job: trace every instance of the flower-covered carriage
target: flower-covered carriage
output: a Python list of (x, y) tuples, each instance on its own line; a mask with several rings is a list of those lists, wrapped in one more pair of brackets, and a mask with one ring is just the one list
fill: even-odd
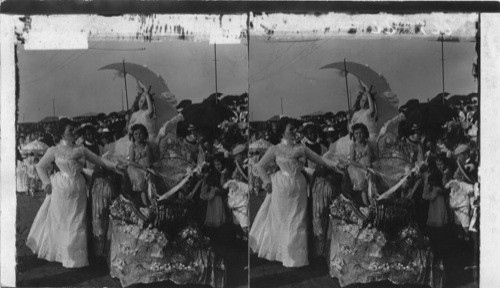
[(213, 287), (224, 287), (226, 280), (226, 270), (223, 259), (215, 253), (208, 238), (204, 236), (199, 227), (196, 215), (195, 195), (203, 179), (200, 169), (193, 169), (195, 165), (186, 160), (176, 166), (186, 169), (162, 169), (171, 166), (163, 163), (164, 159), (149, 172), (148, 192), (152, 200), (151, 207), (141, 207), (131, 189), (130, 181), (127, 175), (120, 176), (107, 174), (96, 170), (93, 175), (91, 194), (92, 198), (92, 209), (93, 251), (95, 256), (105, 257), (108, 262), (111, 276), (118, 278), (123, 286), (141, 283), (150, 283), (168, 281), (178, 284), (201, 285), (209, 285)]
[(354, 283), (365, 283), (383, 281), (389, 281), (396, 284), (413, 284), (428, 285), (432, 287), (442, 287), (444, 273), (441, 263), (435, 259), (428, 239), (421, 232), (416, 222), (415, 211), (415, 192), (420, 183), (420, 175), (411, 162), (411, 155), (404, 143), (397, 142), (395, 137), (389, 135), (379, 141), (379, 159), (373, 164), (373, 168), (367, 168), (368, 188), (371, 204), (368, 209), (360, 208), (345, 190), (334, 200), (330, 206), (329, 240), (330, 246), (327, 253), (330, 276), (338, 278), (342, 286)]

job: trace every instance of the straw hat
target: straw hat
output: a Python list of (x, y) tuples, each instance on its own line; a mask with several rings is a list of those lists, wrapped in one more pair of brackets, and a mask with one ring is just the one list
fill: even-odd
[(246, 145), (244, 144), (239, 144), (235, 146), (232, 151), (232, 155), (236, 155), (241, 153), (245, 151), (246, 149)]
[(467, 144), (459, 144), (455, 149), (453, 153), (456, 157), (457, 156), (467, 151), (469, 147)]
[(420, 126), (417, 124), (413, 124), (411, 128), (412, 131), (419, 131), (420, 130)]
[(186, 135), (185, 142), (188, 144), (192, 145), (196, 145), (197, 143), (196, 137), (192, 135), (188, 135), (187, 137)]

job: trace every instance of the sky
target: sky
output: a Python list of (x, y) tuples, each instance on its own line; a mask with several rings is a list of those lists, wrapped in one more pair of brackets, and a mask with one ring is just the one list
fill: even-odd
[[(342, 38), (304, 42), (288, 42), (250, 41), (249, 71), (250, 87), (250, 120), (259, 121), (269, 119), (274, 115), (281, 114), (281, 97), (283, 101), (283, 114), (294, 117), (310, 114), (318, 111), (329, 112), (347, 111), (346, 81), (344, 77), (335, 69), (319, 69), (328, 64), (345, 60), (367, 65), (385, 77), (394, 93), (398, 95), (401, 106), (410, 99), (417, 99), (422, 102), (442, 92), (441, 42), (420, 38), (397, 38), (392, 39), (353, 39)], [(453, 95), (477, 92), (477, 83), (472, 76), (472, 65), (476, 60), (475, 43), (471, 42), (464, 43), (444, 42), (445, 76), (445, 90)], [(349, 74), (348, 79), (350, 95), (357, 95), (360, 89), (358, 79)]]
[[(37, 122), (47, 116), (53, 116), (53, 98), (55, 104), (56, 116), (73, 117), (88, 113), (106, 113), (122, 110), (122, 92), (125, 96), (124, 79), (118, 76), (116, 72), (108, 70), (98, 71), (98, 69), (106, 65), (124, 61), (144, 65), (154, 72), (161, 75), (178, 100), (190, 99), (195, 103), (201, 101), (215, 91), (214, 46), (206, 42), (199, 42), (176, 40), (171, 40), (164, 42), (91, 42), (88, 50), (33, 51), (19, 49), (20, 97), (18, 122)], [(217, 45), (218, 91), (226, 95), (239, 95), (248, 91), (248, 61), (247, 46), (240, 44)], [(127, 76), (127, 88), (130, 107), (137, 93), (137, 84), (131, 76)], [(123, 50), (137, 49), (132, 51)]]
[[(398, 95), (401, 105), (410, 99), (426, 101), (442, 91), (441, 62), (441, 42), (418, 38), (393, 38), (378, 39), (333, 38), (306, 42), (272, 42), (257, 38), (250, 38), (250, 47), (240, 44), (217, 45), (218, 91), (228, 95), (250, 92), (250, 121), (265, 120), (281, 112), (281, 98), (283, 102), (283, 114), (296, 117), (320, 111), (335, 112), (347, 109), (345, 78), (335, 70), (319, 68), (330, 63), (346, 60), (368, 65), (375, 71), (384, 75), (393, 91)], [(19, 50), (20, 92), (18, 122), (36, 122), (53, 114), (53, 99), (57, 116), (73, 117), (88, 113), (106, 113), (122, 110), (122, 92), (124, 95), (124, 80), (111, 71), (97, 71), (100, 67), (123, 60), (142, 65), (161, 75), (178, 100), (190, 99), (194, 102), (200, 101), (215, 91), (214, 47), (207, 42), (172, 40), (164, 42), (90, 42), (90, 50), (32, 51)], [(469, 42), (463, 43), (445, 42), (445, 90), (452, 94), (466, 94), (477, 91), (477, 84), (472, 75), (472, 65), (476, 60), (475, 43)], [(137, 92), (135, 80), (127, 75), (127, 87), (130, 107)], [(348, 78), (350, 94), (355, 96), (360, 88), (356, 78), (350, 74)]]

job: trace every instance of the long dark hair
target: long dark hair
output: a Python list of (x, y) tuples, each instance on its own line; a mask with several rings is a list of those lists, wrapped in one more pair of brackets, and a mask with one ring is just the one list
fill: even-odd
[(58, 127), (57, 129), (58, 135), (61, 139), (64, 133), (65, 133), (66, 129), (67, 126), (71, 126), (75, 127), (76, 125), (77, 124), (73, 121), (69, 119), (65, 118), (62, 118), (58, 123)]
[(142, 124), (136, 124), (131, 127), (131, 137), (130, 135), (132, 142), (136, 143), (135, 142), (136, 140), (133, 136), (133, 132), (137, 130), (141, 130), (144, 134), (146, 139), (150, 138), (146, 127)]
[(354, 106), (354, 110), (357, 111), (361, 109), (360, 102), (362, 98), (366, 91), (367, 92), (368, 92), (369, 97), (371, 97), (372, 101), (375, 103), (374, 93), (373, 93), (369, 91), (363, 90), (359, 92), (356, 100)]
[(368, 129), (366, 125), (362, 123), (357, 123), (352, 126), (353, 138), (354, 136), (354, 132), (357, 130), (361, 130), (365, 136), (366, 139), (370, 138), (369, 137), (369, 133)]
[(360, 102), (365, 93), (369, 94), (368, 95), (368, 97), (370, 97), (375, 107), (375, 115), (372, 115), (372, 117), (376, 117), (376, 120), (378, 120), (378, 115), (375, 97), (375, 92), (372, 92), (372, 88), (371, 86), (369, 90), (367, 90), (364, 87), (362, 91), (360, 91), (355, 102), (354, 107), (354, 111), (358, 111), (362, 109), (364, 107), (361, 107)]
[(298, 127), (299, 125), (298, 121), (295, 119), (287, 117), (284, 117), (280, 119), (277, 126), (277, 132), (279, 137), (282, 137), (286, 129), (287, 125), (289, 125), (290, 124), (296, 126), (294, 127)]
[(149, 94), (150, 96), (151, 102), (153, 106), (153, 119), (156, 115), (156, 112), (153, 94), (150, 94), (148, 89), (148, 91), (147, 91), (141, 88), (140, 89), (137, 95), (131, 108), (131, 112), (134, 113), (140, 110), (139, 103), (140, 100), (143, 95), (146, 97), (148, 96), (144, 94)]

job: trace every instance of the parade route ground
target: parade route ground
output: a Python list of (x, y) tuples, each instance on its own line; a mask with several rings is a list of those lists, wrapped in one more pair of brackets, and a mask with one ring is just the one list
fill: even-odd
[[(250, 288), (265, 288), (269, 287), (284, 288), (339, 288), (341, 287), (337, 279), (329, 276), (328, 271), (328, 267), (324, 259), (318, 258), (314, 259), (310, 259), (310, 265), (305, 267), (295, 268), (287, 268), (283, 266), (278, 262), (265, 260), (258, 258), (255, 254), (251, 254), (250, 259), (251, 264), (250, 283)], [(469, 255), (466, 252), (465, 243), (456, 242), (450, 244), (450, 249), (457, 252), (451, 254), (449, 259), (444, 264), (448, 272), (445, 288), (475, 288), (479, 287), (473, 280), (472, 271), (464, 271), (463, 267), (466, 266), (466, 260)], [(396, 285), (386, 282), (362, 284), (353, 284), (346, 287), (353, 288), (424, 288), (429, 286), (417, 285)], [(267, 195), (262, 191), (258, 196), (251, 194), (250, 201), (250, 212), (251, 222), (255, 217), (259, 208)]]
[[(50, 262), (37, 258), (24, 243), (34, 218), (45, 197), (43, 192), (37, 192), (33, 198), (27, 195), (18, 193), (17, 198), (17, 227), (18, 231), (17, 272), (17, 287), (121, 287), (119, 280), (109, 276), (106, 263), (102, 262), (93, 263), (88, 267), (76, 269), (63, 268), (60, 263)], [(313, 259), (309, 266), (300, 268), (285, 268), (278, 262), (272, 262), (257, 258), (255, 255), (250, 255), (250, 287), (254, 288), (281, 287), (279, 288), (324, 287), (335, 288), (340, 287), (338, 280), (329, 276), (327, 266), (324, 259)], [(213, 235), (215, 246), (226, 260), (228, 269), (228, 287), (242, 288), (247, 287), (248, 279), (244, 254), (246, 248), (243, 242), (232, 240), (223, 240), (231, 233), (230, 229), (221, 229), (217, 234)], [(448, 271), (446, 288), (475, 288), (479, 286), (473, 282), (472, 271), (464, 271), (466, 254), (463, 248), (463, 243), (453, 243), (457, 252), (452, 254), (452, 258), (444, 263)], [(376, 284), (356, 284), (350, 285), (351, 288), (420, 287), (426, 287), (413, 285), (398, 286), (387, 283), (378, 283)], [(256, 197), (252, 195), (250, 203), (250, 215), (252, 220), (265, 197), (263, 193)], [(188, 287), (169, 283), (154, 283), (146, 285), (136, 285), (133, 287)]]
[[(107, 264), (103, 261), (98, 261), (85, 268), (65, 268), (59, 263), (38, 259), (25, 244), (31, 225), (41, 204), (43, 203), (45, 196), (44, 192), (36, 192), (34, 197), (19, 193), (17, 195), (17, 229), (18, 233), (17, 242), (17, 273), (16, 277), (17, 287), (121, 287), (119, 280), (111, 277), (108, 272), (109, 270)], [(248, 279), (248, 272), (244, 269), (247, 264), (247, 258), (246, 256), (247, 246), (246, 242), (231, 239), (232, 228), (229, 226), (225, 226), (217, 231), (217, 234), (213, 235), (214, 248), (223, 256), (226, 262), (227, 272), (227, 287), (236, 288), (240, 288), (247, 287)], [(129, 287), (208, 287), (210, 286), (176, 285), (170, 282), (160, 282), (162, 283), (142, 284), (134, 285)]]

